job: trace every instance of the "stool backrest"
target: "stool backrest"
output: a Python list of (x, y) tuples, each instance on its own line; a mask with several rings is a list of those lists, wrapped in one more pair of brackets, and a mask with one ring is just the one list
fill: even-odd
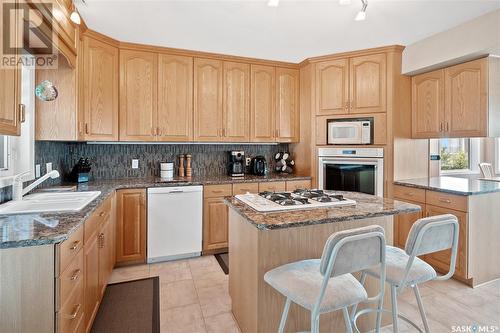
[[(405, 250), (408, 255), (413, 255), (418, 256), (452, 248), (454, 243), (455, 235), (456, 233), (458, 237), (458, 219), (453, 215), (447, 214), (418, 219), (411, 227), (406, 243)], [(420, 233), (421, 235), (420, 241), (417, 243)]]
[(320, 268), (321, 275), (327, 275), (330, 269), (330, 277), (356, 272), (381, 264), (385, 259), (385, 242), (384, 229), (380, 226), (374, 225), (364, 227), (337, 232), (331, 235), (326, 242), (324, 248), (321, 259)]

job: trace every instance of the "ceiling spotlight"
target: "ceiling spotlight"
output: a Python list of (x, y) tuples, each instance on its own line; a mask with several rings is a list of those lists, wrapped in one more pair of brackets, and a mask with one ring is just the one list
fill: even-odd
[(81, 18), (78, 12), (77, 12), (75, 8), (70, 15), (70, 20), (76, 24), (79, 25), (81, 24)]
[(355, 18), (356, 21), (361, 21), (366, 19), (366, 12), (368, 4), (368, 0), (361, 0), (362, 4), (362, 9), (358, 13)]
[(270, 7), (278, 7), (279, 3), (279, 0), (269, 0), (267, 4)]
[(349, 5), (351, 4), (351, 0), (339, 0), (339, 4), (342, 5)]

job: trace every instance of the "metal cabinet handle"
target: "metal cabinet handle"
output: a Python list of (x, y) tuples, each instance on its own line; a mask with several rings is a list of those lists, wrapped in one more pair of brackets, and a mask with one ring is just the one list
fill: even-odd
[(89, 134), (88, 123), (85, 123), (85, 134)]
[(414, 192), (406, 192), (406, 195), (411, 197), (415, 195)]
[(446, 132), (449, 132), (449, 123), (448, 122), (444, 123), (446, 124), (446, 128), (445, 126), (446, 129)]
[(213, 193), (222, 193), (222, 190), (212, 190)]
[(449, 199), (443, 198), (439, 198), (440, 203), (441, 202), (450, 204), (451, 202), (451, 200)]
[(70, 250), (74, 251), (75, 250), (79, 248), (80, 242), (79, 240), (74, 242), (72, 247), (70, 247)]
[(24, 123), (26, 119), (25, 118), (25, 105), (23, 104), (19, 104), (19, 118), (21, 123)]
[(71, 319), (75, 319), (78, 315), (79, 312), (81, 308), (81, 304), (77, 304), (74, 309), (72, 313), (70, 315), (66, 315), (65, 314), (66, 318)]
[(102, 232), (99, 236), (99, 248), (104, 248), (104, 235)]
[(75, 270), (73, 274), (70, 278), (70, 280), (74, 281), (75, 280), (79, 279), (80, 274), (81, 270), (80, 269), (76, 269), (78, 270)]
[(170, 193), (181, 193), (185, 192), (181, 189), (177, 189), (179, 190), (174, 190), (167, 192)]
[(103, 213), (102, 211), (99, 215), (99, 217), (103, 217), (105, 214), (104, 210)]

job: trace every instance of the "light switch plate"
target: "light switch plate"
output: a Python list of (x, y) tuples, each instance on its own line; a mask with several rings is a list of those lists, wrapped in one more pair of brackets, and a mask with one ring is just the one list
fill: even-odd
[(245, 162), (246, 166), (250, 166), (251, 162), (251, 158), (249, 157), (248, 156), (245, 160)]
[(50, 173), (48, 172), (52, 171), (52, 163), (50, 162), (48, 163), (46, 163), (46, 173)]
[(138, 169), (139, 165), (139, 160), (137, 159), (132, 159), (132, 169)]
[(35, 178), (39, 178), (41, 175), (40, 164), (36, 164), (35, 167)]

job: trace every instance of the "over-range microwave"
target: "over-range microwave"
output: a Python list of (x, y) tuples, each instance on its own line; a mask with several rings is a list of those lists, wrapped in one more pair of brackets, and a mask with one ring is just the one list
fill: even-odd
[(373, 144), (373, 118), (356, 118), (354, 119), (329, 119), (327, 122), (327, 144), (338, 145), (352, 144), (363, 145)]

